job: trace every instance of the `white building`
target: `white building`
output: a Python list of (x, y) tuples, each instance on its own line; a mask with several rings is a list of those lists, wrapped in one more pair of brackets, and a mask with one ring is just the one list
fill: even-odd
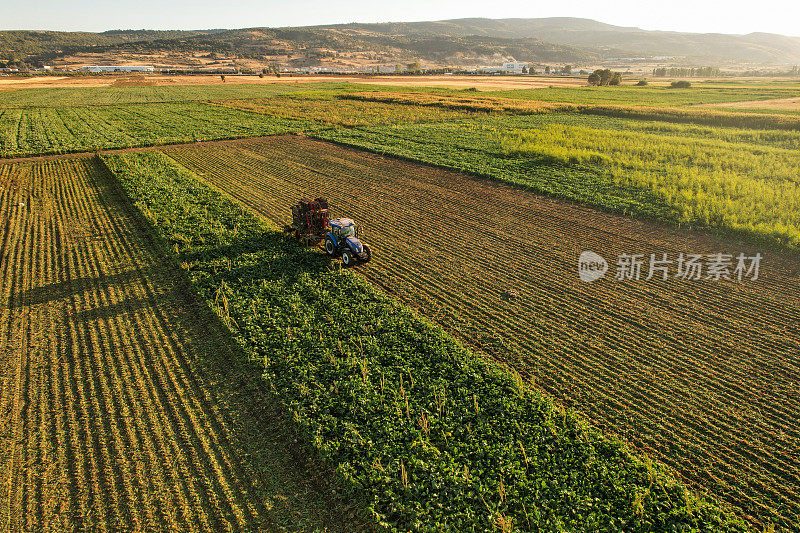
[(523, 68), (527, 68), (529, 64), (520, 62), (507, 62), (503, 64), (503, 71), (513, 73), (522, 73)]
[(153, 72), (155, 67), (149, 66), (141, 66), (119, 65), (113, 65), (111, 66), (85, 66), (81, 68), (82, 71), (95, 73), (114, 72), (121, 72), (125, 73), (136, 72)]

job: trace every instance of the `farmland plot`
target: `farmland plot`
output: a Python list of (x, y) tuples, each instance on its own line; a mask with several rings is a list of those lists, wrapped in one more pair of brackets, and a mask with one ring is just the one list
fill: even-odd
[[(287, 220), (288, 207), (302, 196), (326, 195), (339, 212), (363, 223), (376, 256), (360, 270), (363, 275), (435, 320), (477, 350), (516, 368), (539, 387), (586, 414), (599, 427), (622, 436), (675, 469), (683, 478), (729, 502), (753, 522), (792, 526), (800, 517), (800, 437), (798, 385), (800, 381), (800, 303), (796, 286), (800, 264), (794, 255), (773, 249), (759, 250), (743, 242), (637, 221), (542, 197), (502, 184), (305, 139), (283, 137), (223, 150), (171, 149), (169, 155), (228, 193), (279, 224)], [(618, 254), (738, 253), (766, 255), (758, 281), (679, 280), (621, 281), (609, 279), (583, 285), (577, 277), (577, 259), (582, 250), (594, 250), (614, 263)]]
[(108, 148), (117, 148), (245, 137), (291, 132), (302, 129), (303, 122), (267, 117), (228, 108), (197, 103), (174, 103), (110, 106), (10, 109), (0, 109), (0, 158), (26, 155), (90, 151)]
[(796, 86), (784, 87), (761, 87), (753, 86), (731, 87), (717, 87), (709, 85), (700, 85), (688, 89), (674, 88), (663, 86), (637, 87), (633, 86), (605, 87), (588, 87), (572, 88), (558, 87), (486, 92), (485, 96), (493, 96), (553, 102), (567, 102), (585, 104), (611, 104), (661, 106), (683, 106), (740, 101), (751, 101), (793, 97), (797, 96), (800, 91)]
[(737, 129), (661, 124), (631, 120), (611, 120), (608, 126), (595, 119), (567, 114), (547, 114), (535, 117), (493, 117), (481, 122), (412, 124), (334, 129), (315, 132), (316, 137), (459, 170), (468, 170), (506, 182), (529, 187), (536, 191), (622, 213), (741, 232), (793, 246), (800, 244), (800, 207), (797, 181), (798, 171), (797, 133), (772, 131), (755, 132)]
[(228, 99), (261, 98), (301, 91), (307, 91), (310, 87), (316, 89), (334, 90), (347, 86), (347, 84), (327, 83), (304, 84), (279, 84), (231, 85), (227, 84), (209, 85), (172, 85), (109, 87), (61, 87), (17, 89), (3, 92), (0, 108), (11, 108), (112, 105), (125, 104), (183, 102), (193, 102), (224, 98)]
[(330, 521), (345, 525), (344, 515), (318, 494), (288, 453), (281, 417), (259, 391), (259, 374), (243, 362), (207, 309), (194, 301), (177, 267), (161, 258), (160, 249), (112, 185), (112, 178), (90, 159), (0, 166), (0, 220), (3, 226), (0, 254), (3, 278), (0, 287), (0, 443), (0, 527), (7, 531), (76, 530), (119, 531), (209, 531), (313, 529)]

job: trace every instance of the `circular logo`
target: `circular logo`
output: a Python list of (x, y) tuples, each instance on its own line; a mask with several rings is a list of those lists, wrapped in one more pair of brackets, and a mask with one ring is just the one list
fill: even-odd
[(578, 265), (578, 271), (580, 279), (584, 282), (588, 283), (593, 282), (604, 277), (608, 269), (608, 263), (603, 257), (598, 254), (591, 251), (585, 251), (580, 254)]

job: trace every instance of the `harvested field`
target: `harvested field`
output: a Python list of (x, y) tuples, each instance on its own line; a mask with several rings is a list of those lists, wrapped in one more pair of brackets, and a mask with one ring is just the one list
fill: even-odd
[[(379, 85), (418, 87), (423, 86), (458, 88), (475, 87), (480, 90), (524, 89), (555, 86), (585, 86), (586, 82), (584, 78), (554, 77), (447, 76), (393, 76), (349, 75), (295, 75), (285, 74), (279, 78), (272, 76), (261, 78), (255, 75), (227, 75), (224, 82), (216, 75), (201, 75), (166, 76), (158, 75), (146, 75), (147, 82), (157, 85), (185, 85), (282, 84), (332, 82), (349, 82)], [(6, 89), (53, 87), (104, 87), (114, 85), (116, 81), (126, 75), (112, 75), (90, 76), (61, 76), (11, 77), (0, 79), (0, 91)]]
[(334, 529), (364, 528), (349, 521), (349, 507), (332, 499), (326, 471), (310, 471), (290, 453), (294, 436), (286, 433), (287, 421), (265, 396), (259, 374), (231, 342), (210, 310), (194, 300), (184, 274), (164, 256), (138, 214), (121, 198), (110, 175), (92, 158), (0, 165), (0, 220), (3, 226), (0, 254), (3, 272), (0, 343), (0, 471), (4, 480), (0, 494), (0, 528), (10, 531), (189, 531), (310, 530), (332, 524)]
[(733, 102), (729, 102), (714, 104), (714, 107), (752, 108), (760, 108), (778, 111), (784, 110), (795, 111), (800, 111), (800, 98), (795, 97), (783, 98), (764, 100), (753, 100)]
[[(573, 406), (606, 431), (618, 434), (676, 470), (687, 481), (729, 503), (752, 522), (793, 526), (800, 518), (800, 301), (797, 290), (800, 262), (793, 253), (613, 215), (539, 196), (504, 184), (302, 138), (280, 137), (222, 149), (178, 148), (163, 151), (226, 192), (279, 224), (287, 221), (288, 207), (302, 196), (326, 195), (339, 212), (364, 224), (375, 258), (359, 269), (362, 274), (433, 319), (474, 348), (511, 365), (564, 404)], [(578, 280), (577, 259), (582, 250), (594, 250), (614, 263), (620, 253), (660, 254), (764, 253), (759, 280), (738, 282), (703, 280), (600, 281), (585, 285)]]

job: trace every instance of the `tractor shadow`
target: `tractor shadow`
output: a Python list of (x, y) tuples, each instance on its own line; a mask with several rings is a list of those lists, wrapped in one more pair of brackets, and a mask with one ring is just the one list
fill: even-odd
[(235, 281), (237, 284), (281, 280), (291, 283), (304, 275), (321, 275), (342, 269), (357, 268), (357, 266), (345, 267), (339, 258), (329, 256), (321, 245), (307, 246), (280, 231), (268, 231), (256, 236), (238, 238), (232, 243), (195, 252), (179, 254), (178, 261), (196, 272), (203, 271), (227, 281)]

